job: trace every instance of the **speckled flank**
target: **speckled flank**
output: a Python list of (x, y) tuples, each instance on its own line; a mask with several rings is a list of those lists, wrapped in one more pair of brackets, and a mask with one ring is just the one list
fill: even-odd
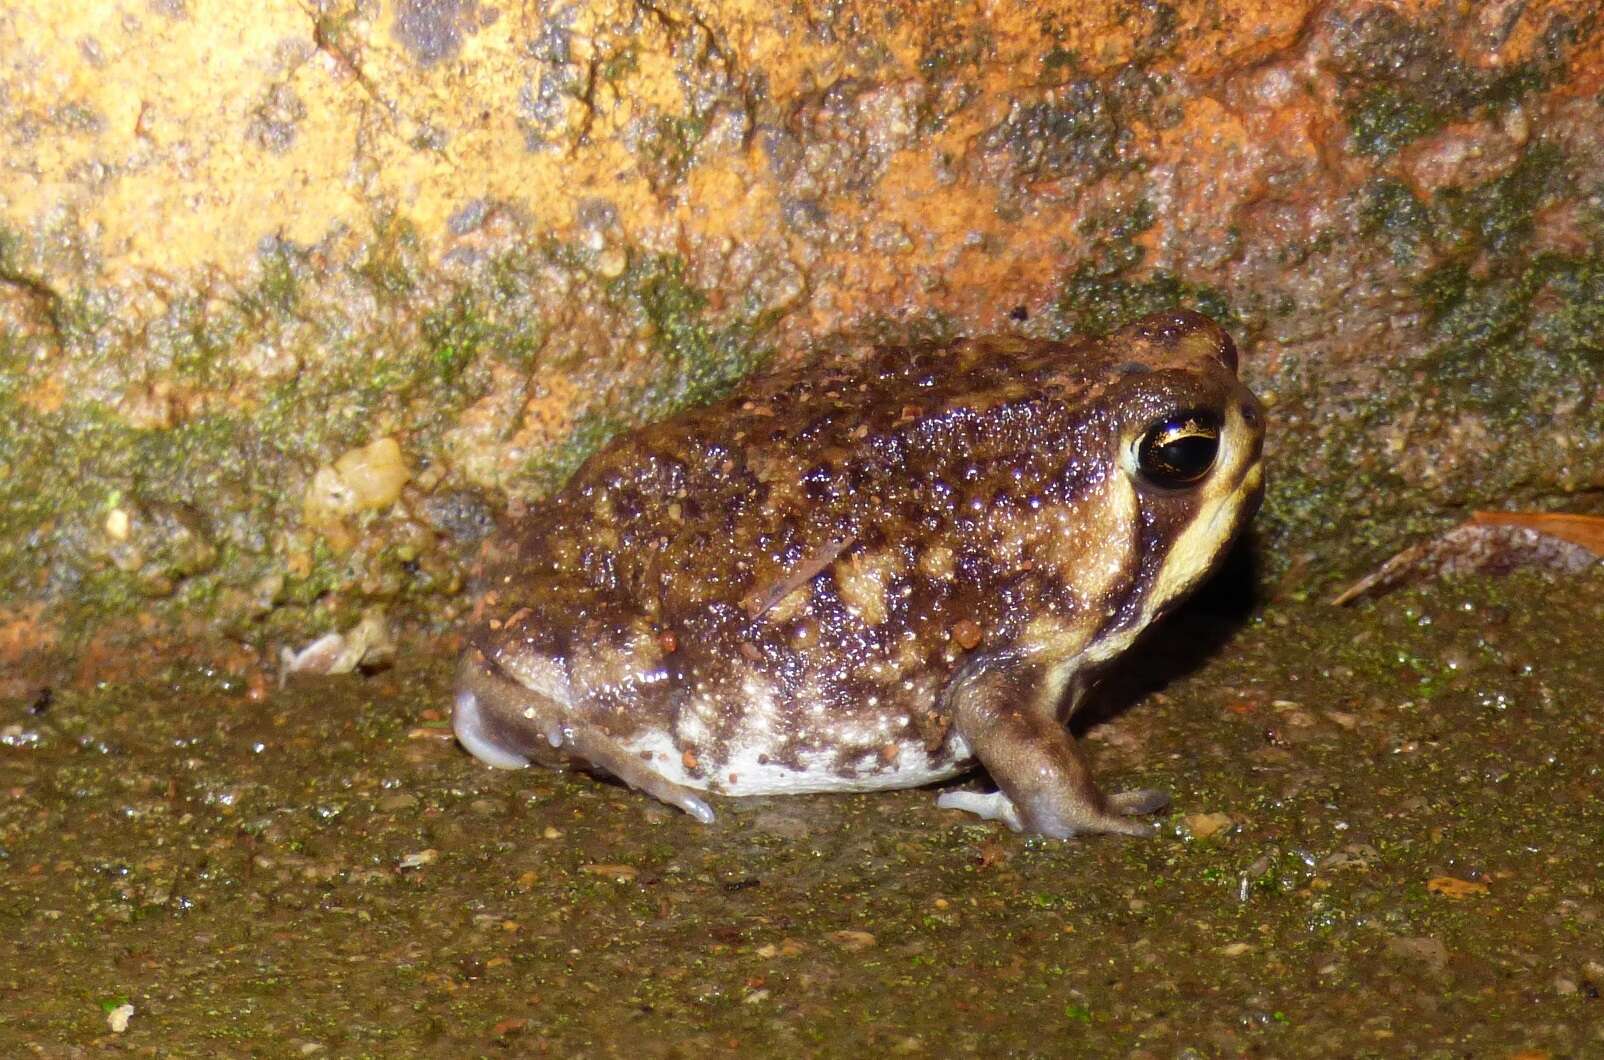
[[(1231, 372), (1228, 338), (1204, 318), (1182, 314), (1145, 322), (1103, 341), (1060, 344), (984, 338), (948, 346), (863, 350), (750, 384), (725, 401), (622, 437), (596, 455), (552, 502), (526, 517), (518, 554), (491, 594), (498, 619), (475, 636), (511, 684), (479, 697), (512, 728), (548, 729), (553, 708), (569, 731), (602, 735), (674, 786), (740, 794), (909, 786), (952, 775), (972, 764), (970, 745), (953, 728), (943, 695), (954, 674), (983, 659), (992, 671), (1027, 658), (1040, 680), (1026, 692), (1034, 709), (1051, 713), (1085, 668), (1121, 651), (1177, 587), (1186, 588), (1212, 563), (1241, 523), (1245, 470), (1258, 461), (1259, 435), (1235, 409), (1254, 404)], [(1227, 409), (1220, 415), (1233, 439), (1222, 474), (1189, 491), (1154, 487), (1132, 471), (1131, 454), (1142, 433), (1183, 409)], [(1166, 599), (1143, 606), (1155, 584)]]

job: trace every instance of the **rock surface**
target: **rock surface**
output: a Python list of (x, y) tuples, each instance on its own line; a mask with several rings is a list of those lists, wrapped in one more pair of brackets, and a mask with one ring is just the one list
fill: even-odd
[(498, 514), (541, 496), (614, 430), (712, 396), (746, 373), (847, 335), (902, 339), (1007, 330), (1046, 335), (1105, 330), (1152, 308), (1184, 302), (1228, 320), (1243, 346), (1247, 378), (1273, 403), (1272, 488), (1262, 524), (1267, 568), (1336, 581), (1475, 505), (1598, 506), (1604, 475), (1604, 29), (1584, 0), (1489, 3), (996, 3), (987, 10), (873, 3), (491, 3), (463, 0), (73, 3), (21, 0), (0, 13), (0, 665), (73, 654), (83, 674), (117, 666), (129, 637), (164, 653), (225, 643), (254, 658), (353, 624), (376, 605), (414, 629), (445, 629), (460, 613), (478, 545)]

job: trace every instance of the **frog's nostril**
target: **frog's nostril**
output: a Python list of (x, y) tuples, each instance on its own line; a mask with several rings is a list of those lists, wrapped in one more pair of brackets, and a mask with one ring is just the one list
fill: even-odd
[(1241, 417), (1245, 425), (1251, 429), (1258, 429), (1262, 423), (1262, 416), (1256, 404), (1249, 402), (1243, 402), (1240, 408)]

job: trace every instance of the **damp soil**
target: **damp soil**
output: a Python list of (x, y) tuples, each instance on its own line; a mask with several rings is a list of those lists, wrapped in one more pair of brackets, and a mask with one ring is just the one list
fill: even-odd
[(1160, 786), (1175, 796), (1158, 838), (1043, 842), (935, 808), (931, 791), (718, 802), (709, 828), (618, 787), (580, 776), (486, 770), (450, 742), (446, 717), (451, 659), (411, 657), (375, 674), (301, 680), (253, 699), (243, 678), (217, 672), (153, 672), (145, 683), (53, 691), (0, 703), (0, 1055), (443, 1056), (961, 1055), (1573, 1057), (1604, 1055), (1604, 661), (1604, 574), (1562, 578), (1527, 570), (1506, 578), (1445, 579), (1349, 609), (1283, 596), (1250, 604), (1215, 591), (1158, 630), (1107, 687), (1085, 736), (1105, 787)]

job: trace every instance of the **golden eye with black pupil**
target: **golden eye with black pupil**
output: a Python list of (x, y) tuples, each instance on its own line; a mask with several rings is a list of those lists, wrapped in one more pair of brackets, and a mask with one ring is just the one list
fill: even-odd
[(1149, 483), (1162, 488), (1177, 489), (1192, 485), (1204, 478), (1212, 468), (1218, 453), (1221, 429), (1219, 416), (1205, 410), (1188, 410), (1170, 416), (1153, 424), (1145, 433), (1138, 444), (1136, 452), (1138, 470)]

